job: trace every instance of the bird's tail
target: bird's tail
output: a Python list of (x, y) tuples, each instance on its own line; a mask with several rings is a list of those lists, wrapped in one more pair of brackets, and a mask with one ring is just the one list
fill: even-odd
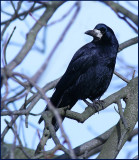
[[(54, 92), (54, 93), (51, 98), (50, 100), (55, 107), (57, 107), (58, 101), (59, 103), (60, 95), (59, 97), (60, 93), (58, 92)], [(38, 122), (40, 124), (43, 120), (42, 116), (41, 116)], [(45, 111), (48, 111), (49, 110), (48, 105), (47, 105), (45, 109)]]
[[(52, 124), (54, 127), (54, 128), (56, 132), (59, 128), (59, 126), (58, 121), (57, 123), (55, 116), (52, 120)], [(41, 116), (38, 122), (39, 124), (44, 120), (42, 116)], [(50, 110), (48, 109), (48, 105), (47, 104), (45, 111), (46, 111)], [(65, 117), (63, 116), (61, 116), (62, 120), (63, 121)]]
[[(76, 99), (73, 100), (72, 98), (68, 96), (63, 97), (59, 96), (62, 95), (61, 92), (57, 92), (59, 91), (55, 92), (54, 93), (50, 100), (52, 103), (56, 108), (60, 108), (64, 107), (68, 105), (70, 105), (70, 108), (72, 108), (77, 101)], [(59, 127), (58, 122), (57, 123), (55, 116), (52, 120), (52, 125), (54, 126), (55, 130), (56, 131), (57, 131)], [(38, 122), (40, 124), (43, 120), (42, 115)], [(49, 109), (47, 104), (45, 111), (48, 111)], [(62, 120), (63, 121), (65, 117), (66, 116), (61, 116)]]
[[(59, 128), (59, 125), (55, 117), (54, 116), (52, 120), (52, 124), (54, 127), (54, 128), (56, 132)], [(42, 116), (41, 116), (38, 122), (39, 124), (44, 120)], [(70, 108), (72, 108), (76, 102), (74, 102), (74, 103), (70, 105)], [(48, 109), (48, 105), (47, 104), (45, 111), (46, 111), (50, 110)], [(62, 120), (63, 121), (65, 117), (66, 116), (61, 116)]]
[[(38, 122), (39, 124), (43, 121), (43, 117), (41, 116)], [(47, 105), (45, 111), (48, 111), (48, 107)]]

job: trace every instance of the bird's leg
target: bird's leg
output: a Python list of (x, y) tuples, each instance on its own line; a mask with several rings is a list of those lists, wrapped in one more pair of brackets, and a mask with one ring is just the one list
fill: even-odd
[(97, 104), (102, 107), (103, 110), (104, 108), (103, 104), (104, 106), (104, 100), (100, 100), (101, 96), (96, 99), (98, 100), (93, 100), (93, 102), (96, 106)]
[(104, 108), (103, 103), (104, 101), (99, 99), (101, 98), (99, 96), (98, 100), (91, 100), (91, 98), (89, 98), (93, 103), (88, 102), (86, 99), (84, 101), (87, 105), (92, 107), (93, 109), (94, 107), (99, 114), (99, 107), (100, 105), (103, 109)]
[(104, 101), (99, 99), (97, 100), (93, 100), (93, 104), (96, 105), (98, 105), (102, 107), (103, 110), (104, 108), (103, 104), (104, 102)]
[(84, 101), (87, 105), (93, 107), (91, 108), (95, 108), (96, 111), (99, 112), (98, 107), (93, 103), (95, 102), (91, 103), (89, 102), (85, 99)]

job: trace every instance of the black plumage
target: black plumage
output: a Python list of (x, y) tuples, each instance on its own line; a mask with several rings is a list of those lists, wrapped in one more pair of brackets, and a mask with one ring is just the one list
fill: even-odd
[[(107, 89), (110, 83), (114, 71), (119, 44), (112, 29), (104, 24), (99, 24), (92, 30), (90, 30), (84, 33), (94, 37), (94, 39), (89, 43), (88, 43), (82, 47), (76, 52), (71, 61), (66, 71), (56, 86), (56, 89), (54, 93), (50, 99), (54, 106), (58, 108), (67, 106), (68, 104), (72, 108), (79, 99), (84, 100), (88, 98), (93, 101), (94, 100), (101, 97)], [(55, 119), (53, 119), (53, 126), (54, 124), (56, 131), (58, 127)], [(41, 116), (39, 123), (43, 120)], [(48, 110), (48, 107), (45, 109)]]

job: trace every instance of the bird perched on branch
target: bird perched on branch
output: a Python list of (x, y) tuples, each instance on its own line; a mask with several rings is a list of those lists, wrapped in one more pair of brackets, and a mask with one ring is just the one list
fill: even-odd
[[(113, 74), (115, 66), (118, 49), (119, 45), (115, 35), (112, 29), (106, 25), (104, 24), (99, 24), (92, 30), (90, 30), (84, 33), (86, 34), (93, 37), (93, 40), (82, 47), (76, 52), (71, 61), (66, 71), (56, 86), (56, 90), (55, 91), (50, 99), (51, 103), (57, 108), (59, 108), (64, 107), (69, 105), (71, 109), (76, 103), (79, 99), (83, 100), (87, 103), (86, 99), (88, 98), (92, 101), (93, 101), (100, 98), (104, 93), (107, 89), (111, 81)], [(52, 123), (54, 126), (56, 131), (59, 128), (55, 118), (53, 118)], [(43, 120), (42, 116), (39, 121), (40, 124)], [(47, 106), (45, 110), (49, 110)]]

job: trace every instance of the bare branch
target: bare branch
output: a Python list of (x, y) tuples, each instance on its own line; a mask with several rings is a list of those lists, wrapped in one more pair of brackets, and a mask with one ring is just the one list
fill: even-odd
[(31, 79), (26, 76), (25, 75), (13, 72), (12, 75), (20, 76), (21, 77), (28, 80), (29, 84), (30, 82), (31, 84), (32, 85), (37, 89), (40, 94), (45, 100), (47, 103), (49, 108), (52, 112), (52, 114), (53, 112), (55, 116), (59, 125), (63, 138), (64, 138), (68, 145), (70, 153), (70, 156), (73, 158), (75, 158), (75, 156), (70, 143), (69, 139), (66, 134), (62, 125), (62, 121), (60, 116), (58, 112), (53, 105), (45, 95), (44, 91), (35, 84)]
[(115, 71), (114, 70), (114, 74), (127, 83), (131, 82), (130, 81), (117, 72)]
[[(15, 16), (13, 16), (8, 20), (1, 22), (1, 26), (2, 25), (12, 22), (18, 18), (24, 16), (24, 18), (26, 14), (27, 16), (29, 12), (33, 12), (38, 10), (44, 7), (45, 6), (41, 5), (40, 6), (33, 8), (32, 7), (28, 10), (18, 14)], [(32, 8), (32, 9), (31, 10), (31, 8)]]
[(134, 44), (138, 43), (138, 37), (136, 37), (131, 39), (130, 39), (120, 44), (119, 47), (118, 52), (119, 52), (128, 47), (133, 45)]
[(128, 125), (126, 120), (123, 114), (122, 106), (121, 101), (122, 100), (117, 100), (116, 103), (117, 103), (120, 116), (121, 119), (124, 125), (126, 130), (128, 130)]
[(138, 159), (138, 155), (137, 155), (132, 159)]
[(3, 56), (4, 54), (4, 59), (5, 65), (7, 65), (6, 56), (6, 50), (12, 36), (16, 28), (15, 26), (9, 38), (4, 46), (4, 48), (3, 53), (4, 51)]
[[(89, 151), (88, 152), (105, 143), (105, 142), (111, 134), (114, 128), (113, 126), (112, 128), (111, 128), (107, 131), (99, 136), (81, 145), (75, 148), (74, 147), (74, 151), (77, 157), (78, 156), (79, 156), (85, 153), (85, 151)], [(65, 159), (69, 158), (69, 156), (65, 154), (58, 156), (57, 159)]]
[(126, 95), (124, 99), (126, 106), (124, 112), (124, 116), (126, 119), (129, 128), (128, 132), (125, 128), (122, 122), (122, 120), (119, 121), (116, 126), (111, 135), (104, 145), (97, 159), (101, 159), (103, 156), (103, 159), (112, 159), (116, 158), (116, 157), (123, 146), (128, 139), (129, 136), (133, 130), (134, 127), (137, 122), (138, 118), (138, 87), (137, 89), (138, 84), (138, 80), (135, 78), (136, 79), (129, 81), (131, 82), (127, 84), (129, 90), (126, 90)]
[(134, 14), (119, 4), (115, 2), (111, 1), (104, 1), (102, 2), (109, 6), (117, 13), (121, 13), (127, 17), (137, 25), (138, 25), (138, 16)]
[(15, 58), (6, 66), (6, 70), (10, 70), (10, 71), (14, 69), (17, 65), (19, 65), (28, 53), (32, 47), (35, 42), (36, 37), (41, 28), (45, 25), (53, 14), (54, 12), (57, 8), (58, 7), (62, 4), (65, 3), (60, 1), (58, 2), (51, 2), (55, 5), (54, 6), (53, 8), (52, 6), (47, 8), (41, 17), (40, 16), (39, 22), (42, 22), (40, 23), (44, 25), (40, 25), (37, 21), (30, 31), (27, 36), (27, 39), (24, 45), (21, 50)]
[(59, 39), (56, 43), (49, 55), (46, 59), (43, 64), (40, 68), (32, 78), (34, 82), (37, 82), (38, 78), (40, 78), (41, 74), (43, 73), (46, 67), (47, 67), (49, 62), (52, 57), (52, 56), (61, 42), (62, 42), (66, 34), (71, 26), (75, 20), (79, 12), (80, 8), (80, 5), (78, 1), (77, 3), (76, 1), (75, 6), (77, 6), (77, 8), (73, 16), (66, 27), (65, 28)]

